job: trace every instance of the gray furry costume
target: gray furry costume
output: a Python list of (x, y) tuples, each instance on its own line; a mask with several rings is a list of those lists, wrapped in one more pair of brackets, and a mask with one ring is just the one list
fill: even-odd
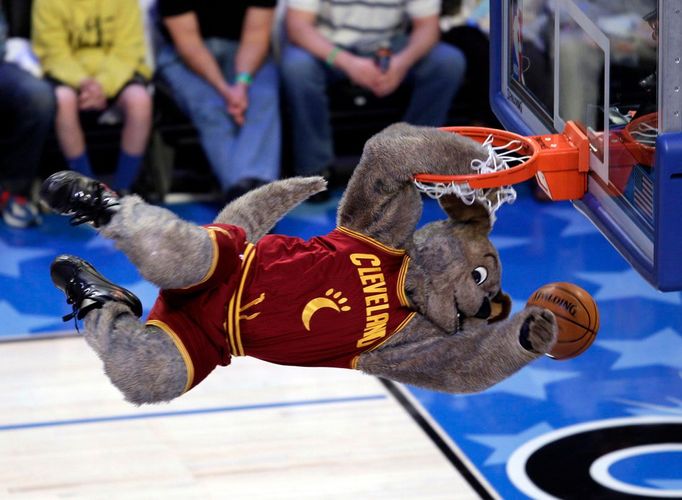
[[(414, 314), (408, 324), (379, 346), (360, 354), (355, 367), (366, 373), (430, 389), (455, 393), (480, 391), (506, 378), (550, 349), (556, 340), (556, 324), (552, 312), (531, 306), (509, 318), (509, 299), (501, 290), (501, 267), (498, 255), (488, 237), (492, 225), (488, 211), (477, 203), (469, 207), (452, 195), (439, 199), (448, 218), (428, 224), (415, 232), (422, 210), (421, 197), (412, 181), (414, 173), (454, 174), (465, 173), (471, 160), (487, 156), (478, 144), (463, 137), (435, 129), (396, 124), (369, 139), (342, 199), (337, 214), (338, 225), (369, 237), (386, 246), (404, 250), (411, 260), (404, 281), (404, 294)], [(157, 326), (142, 324), (127, 304), (112, 299), (84, 315), (85, 339), (104, 362), (104, 371), (129, 402), (140, 404), (172, 400), (186, 391), (188, 382), (186, 360), (178, 343)], [(209, 274), (215, 248), (207, 230), (184, 221), (164, 208), (148, 205), (136, 196), (124, 196), (110, 220), (98, 229), (102, 235), (113, 240), (148, 280), (163, 289), (179, 289), (193, 285)], [(242, 227), (249, 242), (258, 243), (284, 215), (312, 195), (327, 188), (321, 176), (277, 181), (250, 192), (226, 206), (217, 217), (215, 222)]]

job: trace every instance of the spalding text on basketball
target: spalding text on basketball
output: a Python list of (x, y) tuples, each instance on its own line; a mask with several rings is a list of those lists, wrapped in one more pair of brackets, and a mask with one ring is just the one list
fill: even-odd
[(576, 314), (576, 304), (570, 302), (565, 299), (556, 296), (548, 293), (536, 292), (533, 297), (533, 301), (543, 301), (548, 303), (552, 303), (557, 305), (565, 310), (573, 316), (577, 315)]

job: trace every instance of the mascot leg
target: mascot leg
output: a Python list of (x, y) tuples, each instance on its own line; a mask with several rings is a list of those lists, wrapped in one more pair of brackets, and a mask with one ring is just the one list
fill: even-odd
[(63, 171), (52, 175), (42, 185), (41, 196), (55, 212), (71, 216), (73, 224), (89, 223), (98, 228), (101, 234), (114, 240), (118, 248), (124, 252), (147, 280), (164, 289), (182, 288), (196, 283), (206, 275), (212, 262), (213, 247), (208, 232), (202, 228), (181, 219), (167, 209), (147, 204), (138, 196), (128, 196), (121, 198), (103, 184), (72, 171)]
[(155, 326), (144, 326), (138, 319), (142, 312), (142, 307), (138, 298), (129, 291), (108, 281), (88, 263), (74, 256), (63, 255), (56, 258), (51, 267), (51, 277), (56, 286), (64, 292), (68, 301), (73, 307), (73, 313), (65, 319), (75, 316), (84, 320), (86, 341), (103, 361), (105, 373), (128, 401), (137, 404), (169, 401), (185, 392), (187, 378), (186, 366), (180, 353), (169, 336)]
[(124, 252), (146, 279), (163, 289), (175, 289), (193, 285), (202, 279), (208, 273), (213, 257), (213, 247), (209, 234), (205, 229), (183, 220), (165, 208), (149, 205), (136, 196), (125, 196), (120, 201), (120, 208), (108, 224), (101, 227), (100, 234), (114, 240), (117, 247)]

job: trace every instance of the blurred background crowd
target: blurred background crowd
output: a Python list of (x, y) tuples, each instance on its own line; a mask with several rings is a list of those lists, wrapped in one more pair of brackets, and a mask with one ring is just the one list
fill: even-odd
[[(120, 193), (135, 192), (156, 203), (175, 193), (190, 193), (223, 203), (274, 179), (294, 175), (323, 175), (334, 185), (344, 184), (366, 139), (390, 123), (402, 120), (415, 124), (433, 126), (464, 124), (498, 126), (488, 104), (488, 76), (487, 1), (471, 0), (387, 0), (351, 3), (334, 0), (99, 0), (0, 0), (0, 211), (5, 224), (19, 229), (41, 224), (41, 211), (35, 192), (41, 179), (65, 167), (103, 180)], [(324, 202), (329, 195), (321, 192), (312, 202)]]

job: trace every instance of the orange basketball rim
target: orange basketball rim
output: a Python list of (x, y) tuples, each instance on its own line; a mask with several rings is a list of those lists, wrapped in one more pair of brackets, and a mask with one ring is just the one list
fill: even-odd
[(589, 170), (589, 144), (587, 136), (574, 122), (568, 121), (562, 133), (533, 136), (522, 136), (505, 130), (473, 126), (443, 127), (441, 130), (466, 136), (490, 148), (495, 157), (506, 151), (513, 153), (513, 159), (509, 161), (496, 162), (492, 169), (483, 169), (476, 173), (460, 175), (446, 175), (418, 174), (413, 178), (422, 191), (424, 186), (429, 186), (431, 195), (454, 193), (458, 194), (457, 186), (464, 186), (473, 190), (483, 190), (507, 186), (525, 181), (535, 176), (538, 184), (553, 201), (579, 199), (585, 194), (587, 187), (587, 174)]

